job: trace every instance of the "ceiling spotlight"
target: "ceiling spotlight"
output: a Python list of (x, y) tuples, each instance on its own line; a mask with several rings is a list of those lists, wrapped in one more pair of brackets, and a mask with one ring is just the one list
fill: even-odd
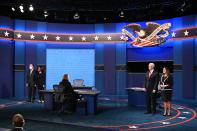
[(19, 10), (22, 12), (20, 13), (24, 13), (24, 10), (23, 9)]
[(29, 7), (29, 11), (33, 11), (34, 9), (34, 8), (31, 4)]
[(25, 9), (24, 8), (22, 4), (19, 6), (20, 11), (21, 10)]
[(184, 8), (181, 8), (181, 11), (184, 12)]
[(123, 18), (124, 16), (124, 12), (122, 10), (119, 14), (119, 17)]
[(11, 11), (15, 11), (15, 8), (14, 7), (10, 8), (13, 10)]
[(44, 14), (45, 19), (47, 16), (48, 18), (48, 14)]
[(75, 13), (73, 17), (75, 19), (79, 19), (80, 17), (78, 13)]
[(44, 11), (44, 16), (45, 18), (48, 17), (48, 12), (46, 11)]

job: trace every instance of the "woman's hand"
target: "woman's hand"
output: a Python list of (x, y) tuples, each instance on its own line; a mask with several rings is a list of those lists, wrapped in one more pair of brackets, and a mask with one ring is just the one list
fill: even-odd
[(164, 85), (160, 85), (161, 88), (164, 88), (166, 86)]
[(168, 86), (169, 85), (160, 85), (161, 88), (164, 88)]

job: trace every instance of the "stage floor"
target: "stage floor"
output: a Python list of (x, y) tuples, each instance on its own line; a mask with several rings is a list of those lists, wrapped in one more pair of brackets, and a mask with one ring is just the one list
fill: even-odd
[[(162, 109), (157, 110), (159, 111), (155, 115), (149, 114), (144, 114), (145, 110), (144, 108), (128, 107), (126, 102), (122, 101), (121, 102), (103, 101), (99, 102), (98, 107), (98, 114), (90, 116), (81, 116), (77, 114), (70, 115), (64, 114), (60, 114), (56, 112), (48, 111), (44, 110), (44, 105), (40, 103), (34, 102), (36, 103), (29, 103), (22, 101), (0, 100), (0, 114), (1, 118), (0, 123), (0, 127), (7, 128), (11, 128), (11, 118), (15, 113), (19, 113), (23, 114), (26, 120), (27, 124), (26, 130), (33, 130), (35, 127), (32, 127), (28, 124), (32, 123), (37, 127), (43, 128), (44, 124), (51, 125), (50, 129), (48, 130), (49, 126), (44, 129), (48, 131), (54, 128), (58, 128), (58, 131), (62, 129), (59, 128), (68, 129), (69, 131), (74, 130), (119, 130), (123, 131), (132, 130), (148, 130), (152, 129), (159, 130), (195, 130), (197, 127), (196, 113), (197, 107), (192, 109), (188, 107), (177, 104), (173, 104), (172, 116), (166, 117), (162, 115)], [(65, 126), (67, 128), (62, 128)]]

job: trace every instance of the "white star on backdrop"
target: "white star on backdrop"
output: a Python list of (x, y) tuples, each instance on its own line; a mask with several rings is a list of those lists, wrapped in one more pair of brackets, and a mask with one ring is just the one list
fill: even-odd
[(17, 35), (17, 38), (21, 38), (22, 36), (19, 32)]
[(48, 36), (46, 36), (46, 33), (43, 37), (44, 40), (47, 40), (48, 38)]
[(9, 37), (7, 36), (10, 34), (6, 31), (5, 33), (4, 31), (5, 36)]
[(56, 40), (60, 40), (60, 37), (58, 36), (56, 36)]
[(185, 36), (188, 36), (189, 32), (186, 30), (184, 33)]
[(69, 41), (72, 41), (73, 39), (73, 37), (71, 35), (69, 38)]
[(171, 35), (173, 36), (171, 37), (173, 37), (177, 36), (176, 35), (175, 31), (174, 33), (173, 31)]
[(96, 41), (97, 40), (100, 38), (97, 36), (94, 37)]
[(30, 36), (30, 39), (35, 39), (35, 37), (32, 33)]
[(113, 37), (109, 36), (107, 38), (108, 40), (112, 40), (110, 39)]
[(124, 36), (122, 34), (120, 37), (121, 40), (124, 40)]
[(81, 41), (86, 41), (86, 37), (83, 36), (81, 39), (83, 40)]

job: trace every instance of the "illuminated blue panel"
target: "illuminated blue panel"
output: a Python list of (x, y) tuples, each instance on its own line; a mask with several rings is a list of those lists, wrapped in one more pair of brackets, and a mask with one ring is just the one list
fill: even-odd
[[(48, 43), (44, 42), (39, 42), (39, 44), (37, 44), (37, 64), (46, 64), (46, 44)], [(47, 23), (45, 22), (38, 22), (37, 25), (37, 31), (40, 32), (47, 32)]]
[(15, 25), (15, 30), (17, 30), (24, 31), (25, 29), (25, 20), (19, 20), (17, 19), (14, 21)]
[(2, 16), (0, 16), (0, 28), (4, 28), (13, 29), (13, 24), (14, 26), (12, 19), (8, 17)]
[(83, 79), (84, 81), (84, 85), (89, 86), (94, 86), (95, 84), (95, 51), (92, 49), (47, 49), (47, 59), (46, 61), (47, 65), (46, 70), (47, 68), (46, 81), (47, 89), (51, 89), (54, 84), (58, 84), (62, 79), (63, 74), (69, 74), (69, 78), (71, 83), (72, 83), (74, 79)]
[(126, 23), (116, 23), (116, 33), (122, 32), (120, 31), (124, 28), (123, 27), (127, 25)]

